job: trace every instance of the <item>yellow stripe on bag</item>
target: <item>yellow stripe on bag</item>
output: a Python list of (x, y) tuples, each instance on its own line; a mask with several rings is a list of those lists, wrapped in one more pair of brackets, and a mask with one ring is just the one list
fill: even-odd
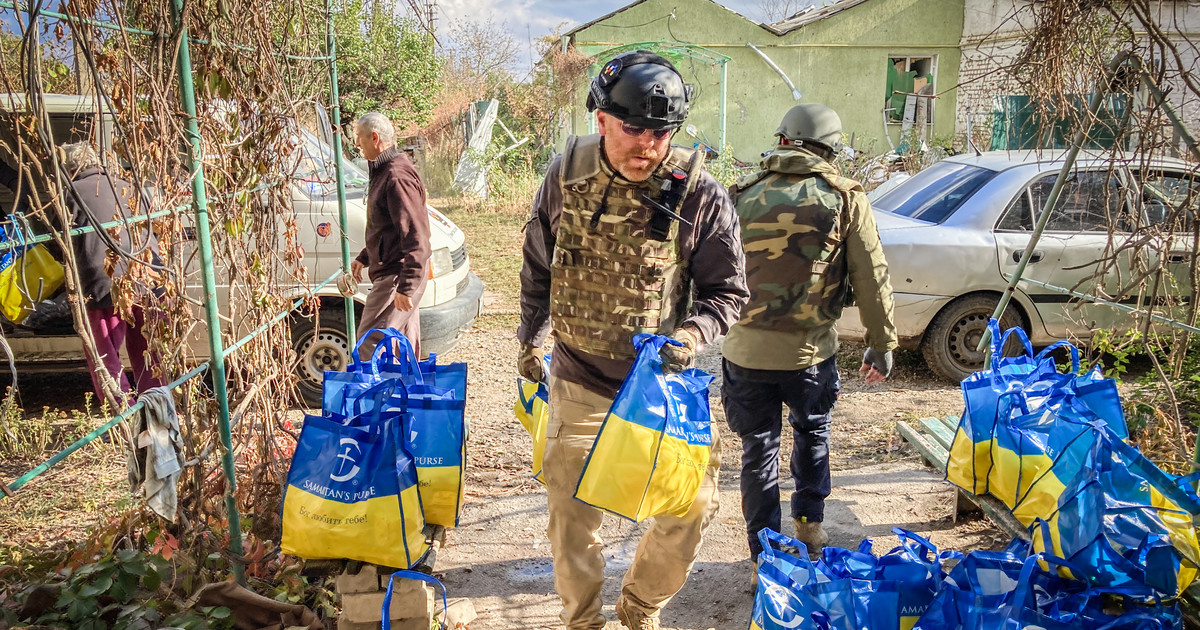
[[(645, 464), (653, 461), (660, 433), (644, 426), (626, 421), (611, 413), (591, 450), (591, 458), (606, 457), (602, 465), (605, 475), (595, 475), (583, 474), (575, 496), (586, 503), (597, 506), (627, 518), (641, 521), (644, 517), (640, 508), (654, 467)], [(590, 459), (587, 467), (592, 467), (594, 460)], [(598, 469), (601, 464), (594, 464)]]
[[(1059, 499), (1066, 490), (1066, 486), (1051, 472), (1037, 479), (1036, 487), (1026, 495), (1019, 505), (1012, 509), (1012, 513), (1023, 525), (1028, 526), (1038, 518), (1044, 519), (1058, 510)], [(1025, 473), (1032, 478), (1042, 473), (1040, 471), (1033, 473)], [(1022, 484), (1028, 487), (1024, 479), (1022, 479)]]
[(656, 492), (648, 493), (640, 512), (643, 518), (656, 514), (667, 514), (677, 516), (683, 516), (689, 511), (697, 495), (711, 456), (711, 447), (704, 445), (693, 445), (684, 440), (670, 436), (664, 436), (654, 473)]
[(417, 466), (417, 472), (420, 488), (421, 502), (426, 523), (451, 528), (455, 527), (457, 511), (463, 497), (463, 486), (461, 478), (461, 468), (455, 466), (427, 467)]
[(992, 467), (991, 450), (991, 440), (976, 442), (960, 427), (957, 431), (951, 446), (947, 467), (947, 480), (975, 494), (982, 494), (988, 490), (988, 474)]
[(518, 378), (519, 395), (514, 407), (514, 414), (529, 434), (533, 443), (532, 462), (532, 469), (535, 479), (544, 484), (542, 476), (543, 459), (546, 442), (546, 433), (549, 414), (549, 410), (546, 401), (536, 395), (539, 388), (538, 383)]
[[(989, 484), (989, 492), (1011, 509), (1015, 507), (1018, 500), (1030, 486), (1045, 470), (1049, 470), (1053, 463), (1053, 459), (1042, 453), (1030, 453), (1019, 456), (1014, 452), (1001, 446), (993, 439), (991, 450), (992, 468), (988, 478)], [(1045, 518), (1054, 511), (1049, 510), (1037, 516)], [(1030, 521), (1021, 521), (1025, 525), (1030, 525)]]
[(344, 503), (328, 500), (294, 486), (289, 486), (284, 500), (283, 517), (284, 522), (302, 523), (307, 520), (320, 525), (313, 527), (293, 527), (282, 530), (281, 550), (285, 553), (308, 559), (347, 558), (385, 566), (407, 568), (427, 551), (423, 528), (406, 521), (405, 527), (398, 527), (401, 505), (405, 514), (421, 514), (420, 494), (415, 486), (400, 491), (400, 506), (394, 494), (353, 503)]
[(1182, 562), (1178, 571), (1179, 592), (1183, 593), (1197, 577), (1197, 566), (1200, 562), (1200, 543), (1190, 515), (1176, 503), (1163, 494), (1152, 484), (1148, 484), (1150, 492), (1151, 505), (1159, 509), (1158, 515), (1166, 527), (1171, 544), (1187, 562)]

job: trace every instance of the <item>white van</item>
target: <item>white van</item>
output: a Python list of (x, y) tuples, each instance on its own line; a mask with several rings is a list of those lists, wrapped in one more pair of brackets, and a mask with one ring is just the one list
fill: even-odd
[[(420, 305), (423, 353), (441, 353), (450, 350), (481, 311), (483, 283), (471, 272), (463, 232), (441, 213), (430, 207), (431, 278)], [(333, 171), (333, 150), (318, 136), (302, 130), (298, 158), (302, 161), (291, 189), (298, 230), (297, 242), (304, 250), (303, 263), (314, 286), (341, 269), (341, 252), (339, 210)], [(319, 407), (324, 371), (345, 369), (353, 344), (346, 338), (345, 299), (334, 282), (314, 292), (319, 302), (319, 314), (295, 313), (291, 322), (293, 346), (297, 354), (300, 391), (306, 402)], [(86, 370), (79, 338), (68, 328), (35, 329), (0, 321), (21, 371), (51, 371)], [(105, 148), (112, 135), (112, 120), (108, 115), (100, 116), (93, 98), (70, 95), (45, 95), (55, 144), (100, 137)], [(366, 174), (347, 159), (341, 157), (346, 187), (348, 230), (352, 258), (363, 248), (366, 218), (365, 199)], [(189, 341), (198, 360), (209, 358), (207, 334), (200, 330)], [(17, 94), (0, 94), (0, 110), (25, 110), (25, 97)], [(219, 270), (216, 279), (221, 311), (227, 313), (228, 288)], [(0, 206), (5, 214), (14, 207), (14, 194), (0, 185)], [(359, 314), (371, 285), (361, 284), (352, 298)], [(197, 275), (187, 291), (199, 302), (203, 293)], [(312, 287), (296, 286), (289, 292), (296, 298), (307, 294)], [(0, 128), (0, 142), (12, 142), (7, 130)]]

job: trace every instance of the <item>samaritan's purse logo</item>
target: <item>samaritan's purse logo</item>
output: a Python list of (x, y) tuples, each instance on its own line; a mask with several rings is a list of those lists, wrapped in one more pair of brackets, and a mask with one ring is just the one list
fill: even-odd
[[(334, 469), (330, 476), (331, 480), (337, 482), (344, 482), (349, 480), (356, 476), (360, 470), (356, 460), (361, 454), (361, 447), (357, 441), (351, 438), (342, 438), (339, 443), (339, 452)], [(341, 474), (336, 474), (340, 471), (345, 471)]]

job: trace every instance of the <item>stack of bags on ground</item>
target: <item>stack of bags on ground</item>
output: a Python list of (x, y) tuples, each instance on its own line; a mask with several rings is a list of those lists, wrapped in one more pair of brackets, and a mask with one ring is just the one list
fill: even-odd
[[(1194, 476), (1177, 478), (1163, 471), (1127, 443), (1128, 432), (1115, 382), (1096, 370), (1080, 371), (1078, 349), (1062, 341), (1035, 355), (1025, 333), (1017, 328), (1001, 333), (994, 319), (989, 325), (992, 347), (990, 367), (962, 381), (965, 407), (947, 465), (947, 479), (973, 494), (990, 494), (1003, 502), (1029, 531), (1029, 540), (1016, 539), (1003, 552), (940, 553), (920, 536), (897, 529), (902, 544), (877, 559), (866, 542), (857, 552), (827, 547), (813, 564), (801, 542), (763, 531), (764, 552), (759, 559), (759, 581), (751, 627), (766, 630), (804, 627), (845, 630), (1072, 629), (1122, 629), (1153, 630), (1183, 627), (1176, 600), (1196, 577), (1200, 556), (1194, 522), (1200, 511)], [(1015, 337), (1026, 351), (1017, 357), (1002, 357), (1001, 347)], [(1070, 372), (1060, 374), (1051, 354), (1062, 349), (1070, 356)]]
[[(348, 559), (401, 570), (433, 564), (423, 560), (430, 551), (429, 525), (450, 528), (457, 526), (463, 500), (463, 478), (467, 432), (465, 416), (467, 364), (461, 363), (438, 365), (435, 356), (419, 362), (408, 339), (396, 329), (374, 330), (362, 336), (346, 372), (326, 372), (321, 416), (307, 415), (293, 457), (283, 501), (282, 552), (306, 559)], [(366, 362), (359, 353), (363, 340), (381, 337)], [(437, 583), (432, 578), (410, 571), (398, 571), (395, 576)], [(381, 610), (388, 612), (392, 589), (389, 585)], [(373, 614), (375, 624), (382, 620)]]

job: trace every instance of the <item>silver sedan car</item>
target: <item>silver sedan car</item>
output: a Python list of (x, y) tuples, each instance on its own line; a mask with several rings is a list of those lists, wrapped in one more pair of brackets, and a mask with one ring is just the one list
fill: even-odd
[[(987, 322), (1027, 246), (1033, 228), (1061, 168), (1063, 153), (998, 152), (950, 157), (931, 166), (879, 197), (873, 205), (894, 288), (896, 325), (902, 348), (921, 349), (931, 370), (956, 382), (982, 367), (983, 355), (975, 350)], [(1166, 205), (1194, 207), (1196, 172), (1184, 162), (1171, 160), (1116, 161), (1084, 153), (1073, 168), (1023, 277), (1036, 281), (1020, 283), (1002, 324), (1023, 327), (1035, 345), (1042, 346), (1067, 338), (1087, 341), (1096, 328), (1120, 329), (1132, 317), (1112, 307), (1082, 301), (1035, 282), (1097, 295), (1116, 295), (1123, 302), (1136, 303), (1127, 289), (1136, 269), (1155, 268), (1163, 254), (1170, 273), (1169, 290), (1183, 302), (1190, 296), (1191, 212), (1183, 222)], [(856, 308), (847, 308), (837, 327), (841, 339), (862, 340), (864, 331)], [(1158, 234), (1155, 247), (1128, 248), (1134, 232), (1143, 240), (1147, 233)], [(1152, 229), (1169, 217), (1176, 218), (1165, 235)]]

